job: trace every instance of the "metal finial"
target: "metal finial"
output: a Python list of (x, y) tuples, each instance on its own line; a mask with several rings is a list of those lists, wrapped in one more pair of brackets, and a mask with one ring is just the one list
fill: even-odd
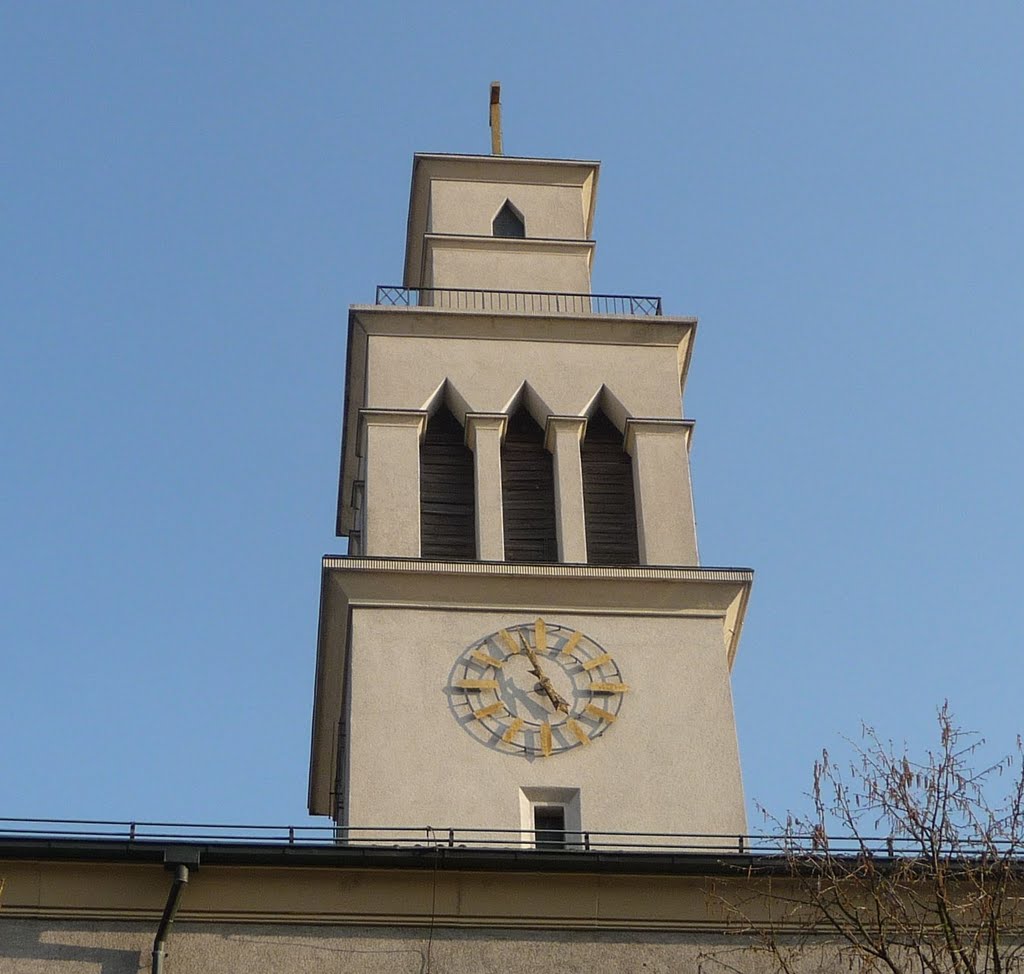
[(490, 109), (489, 122), (491, 130), (491, 151), (493, 155), (503, 155), (502, 139), (500, 94), (501, 88), (500, 82), (495, 81), (490, 84)]

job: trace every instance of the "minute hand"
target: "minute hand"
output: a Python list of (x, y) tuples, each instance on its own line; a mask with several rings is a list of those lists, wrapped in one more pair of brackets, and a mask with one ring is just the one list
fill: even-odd
[(530, 672), (537, 677), (540, 690), (546, 694), (555, 710), (568, 713), (570, 709), (568, 702), (555, 690), (550, 680), (543, 671), (537, 653), (529, 645), (520, 631), (519, 638), (522, 647), (533, 667)]

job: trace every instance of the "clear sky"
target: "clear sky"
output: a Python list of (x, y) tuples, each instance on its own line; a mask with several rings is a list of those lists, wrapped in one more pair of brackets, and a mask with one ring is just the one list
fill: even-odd
[(507, 153), (601, 159), (594, 290), (663, 295), (666, 313), (701, 317), (685, 403), (697, 425), (692, 458), (702, 562), (757, 570), (733, 681), (747, 796), (780, 812), (802, 806), (814, 755), (870, 721), (887, 737), (924, 741), (942, 699), (1003, 752), (1022, 729), (1022, 410), (1024, 6), (1017, 3), (549, 3), (5, 3), (0, 8), (0, 527), (0, 815), (303, 823), (321, 554), (345, 550), (334, 529), (347, 304), (372, 302), (375, 284), (399, 282), (413, 151), (488, 152), (487, 84), (502, 80)]

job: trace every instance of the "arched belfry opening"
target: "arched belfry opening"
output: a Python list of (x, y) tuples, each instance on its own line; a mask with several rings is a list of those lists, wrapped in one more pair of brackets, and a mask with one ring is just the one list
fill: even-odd
[(545, 448), (543, 431), (524, 407), (520, 407), (509, 419), (501, 453), (503, 524), (505, 560), (520, 562), (554, 562), (558, 560), (552, 455)]
[(515, 238), (525, 238), (525, 221), (522, 215), (507, 198), (492, 222), (492, 232), (494, 237)]
[(586, 433), (581, 446), (581, 456), (588, 563), (607, 565), (639, 565), (639, 553), (632, 459), (623, 448), (621, 433), (602, 411), (598, 410), (588, 421)]
[(420, 544), (422, 557), (437, 558), (474, 559), (476, 555), (474, 464), (473, 454), (465, 445), (463, 428), (446, 405), (441, 405), (428, 422), (420, 449)]

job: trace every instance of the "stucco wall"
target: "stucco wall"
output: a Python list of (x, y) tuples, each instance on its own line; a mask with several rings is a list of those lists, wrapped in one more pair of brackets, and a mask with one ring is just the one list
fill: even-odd
[(428, 232), (442, 234), (468, 234), (488, 236), (492, 235), (492, 221), (506, 200), (510, 200), (523, 217), (528, 238), (553, 238), (581, 240), (585, 238), (583, 199), (580, 186), (564, 184), (553, 185), (435, 178), (430, 181), (429, 221)]
[(487, 611), (366, 607), (353, 610), (351, 627), (351, 710), (349, 824), (355, 826), (444, 826), (521, 829), (520, 789), (526, 787), (579, 788), (582, 826), (587, 831), (742, 833), (746, 828), (730, 687), (721, 618), (548, 614), (545, 620), (585, 632), (615, 657), (629, 686), (618, 720), (592, 744), (545, 758), (502, 753), (495, 742), (481, 744), (466, 722), (465, 694), (448, 686), (457, 657), (474, 641), (501, 628), (534, 620), (543, 607)]
[[(429, 261), (424, 258), (424, 240), (426, 234), (491, 237), (492, 220), (508, 198), (524, 217), (527, 242), (546, 240), (584, 241), (591, 235), (598, 168), (597, 163), (522, 159), (500, 156), (415, 156), (413, 182), (410, 204), (404, 276), (405, 286), (428, 286)], [(465, 286), (482, 286), (479, 282), (469, 281)]]
[[(698, 970), (715, 971), (706, 959), (711, 953), (736, 950), (737, 939), (698, 933), (567, 931), (517, 931), (505, 929), (437, 929), (431, 932), (423, 928), (202, 923), (176, 923), (169, 941), (164, 974), (237, 974), (241, 971), (263, 971), (278, 974), (533, 974), (673, 974)], [(0, 919), (0, 974), (135, 974), (150, 970), (150, 954), (156, 921), (134, 923)], [(761, 956), (752, 953), (741, 959), (731, 952), (722, 958), (753, 974), (770, 969)]]
[[(462, 288), (505, 291), (556, 292), (573, 294), (590, 293), (590, 247), (585, 245), (567, 246), (551, 245), (536, 241), (495, 238), (426, 238), (425, 286), (436, 288)], [(500, 309), (509, 298), (493, 295), (482, 300), (480, 307)], [(426, 303), (435, 304), (445, 295), (437, 295)]]
[(443, 381), (448, 380), (470, 411), (486, 412), (503, 410), (525, 381), (540, 401), (538, 421), (542, 423), (546, 415), (580, 415), (605, 386), (630, 417), (681, 419), (678, 349), (673, 345), (590, 344), (583, 341), (492, 341), (467, 338), (373, 335), (368, 343), (365, 407), (392, 409), (423, 409)]
[[(617, 344), (586, 341), (586, 326), (579, 322), (577, 341), (562, 325), (562, 340), (498, 340), (440, 335), (376, 334), (367, 336), (364, 396), (366, 426), (360, 439), (366, 464), (363, 553), (409, 556), (419, 555), (417, 440), (380, 424), (406, 424), (401, 433), (409, 433), (413, 417), (384, 416), (382, 411), (421, 411), (420, 425), (442, 397), (463, 424), (468, 413), (507, 413), (523, 403), (543, 429), (553, 417), (584, 417), (599, 404), (623, 431), (634, 417), (656, 421), (625, 439), (634, 459), (643, 564), (696, 564), (698, 560), (689, 471), (688, 430), (656, 424), (660, 421), (681, 422), (679, 347), (675, 344)], [(585, 561), (583, 542), (559, 546), (561, 561)], [(563, 496), (561, 483), (556, 503), (560, 515), (571, 508), (572, 498)], [(477, 464), (477, 488), (486, 494), (487, 471)], [(559, 540), (568, 538), (566, 519), (559, 517)], [(490, 470), (490, 480), (500, 479), (500, 466)]]

